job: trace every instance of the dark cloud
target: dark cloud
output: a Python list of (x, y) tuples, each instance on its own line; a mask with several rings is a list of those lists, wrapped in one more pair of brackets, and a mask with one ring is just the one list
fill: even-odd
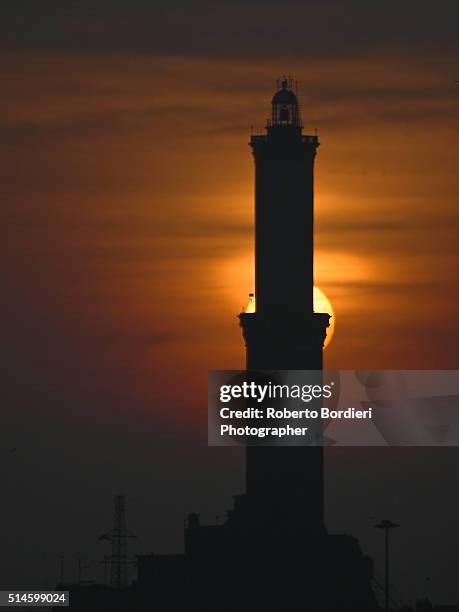
[(392, 50), (403, 48), (421, 52), (429, 61), (429, 55), (457, 49), (457, 1), (445, 0), (434, 4), (427, 0), (388, 1), (379, 3), (360, 0), (316, 0), (308, 2), (291, 0), (282, 3), (266, 0), (211, 2), (207, 0), (185, 2), (158, 0), (154, 3), (144, 0), (129, 2), (60, 2), (53, 0), (38, 2), (22, 0), (2, 7), (2, 38), (4, 46), (25, 46), (77, 51), (122, 51), (222, 56), (275, 56), (312, 58), (331, 55), (365, 53), (381, 49)]

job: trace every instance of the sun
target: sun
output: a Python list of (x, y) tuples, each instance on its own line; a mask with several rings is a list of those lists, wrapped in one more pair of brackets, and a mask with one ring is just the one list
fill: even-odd
[(334, 333), (335, 321), (335, 316), (333, 308), (330, 301), (322, 290), (315, 286), (314, 287), (313, 297), (314, 307), (314, 312), (321, 313), (326, 313), (330, 315), (330, 322), (328, 327), (324, 344), (325, 349), (330, 343), (332, 339)]
[[(314, 308), (314, 312), (319, 313), (326, 313), (331, 316), (329, 326), (327, 330), (324, 346), (325, 349), (331, 342), (334, 333), (335, 321), (335, 316), (333, 308), (330, 301), (322, 290), (315, 286), (314, 287), (313, 296)], [(249, 302), (246, 308), (245, 312), (250, 313), (254, 313), (256, 310), (255, 294), (249, 294)]]

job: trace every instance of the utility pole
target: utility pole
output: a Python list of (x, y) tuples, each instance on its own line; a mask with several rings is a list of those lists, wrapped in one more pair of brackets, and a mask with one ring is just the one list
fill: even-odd
[(79, 585), (83, 582), (82, 578), (84, 569), (89, 569), (90, 565), (83, 565), (84, 557), (78, 557), (78, 570), (77, 581)]
[(389, 530), (400, 527), (400, 525), (395, 523), (388, 519), (384, 519), (373, 527), (384, 531), (385, 549), (385, 574), (384, 597), (385, 600), (384, 604), (384, 608), (385, 612), (389, 612)]
[(62, 586), (64, 583), (64, 555), (61, 555), (60, 558), (60, 585)]
[(110, 559), (109, 555), (105, 554), (104, 555), (103, 560), (99, 561), (99, 564), (103, 564), (104, 582), (103, 582), (106, 587), (108, 583), (108, 570), (110, 563)]
[(80, 557), (78, 557), (78, 566), (77, 583), (79, 584), (81, 583), (82, 575), (82, 565), (83, 559)]

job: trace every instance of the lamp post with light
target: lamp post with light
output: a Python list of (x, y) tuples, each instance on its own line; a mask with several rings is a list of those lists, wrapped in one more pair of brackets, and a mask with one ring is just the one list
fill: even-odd
[(385, 612), (389, 612), (389, 530), (400, 527), (400, 525), (391, 521), (392, 520), (384, 519), (379, 523), (374, 525), (374, 528), (380, 529), (384, 530), (385, 546), (385, 589), (384, 587), (385, 603), (384, 608)]

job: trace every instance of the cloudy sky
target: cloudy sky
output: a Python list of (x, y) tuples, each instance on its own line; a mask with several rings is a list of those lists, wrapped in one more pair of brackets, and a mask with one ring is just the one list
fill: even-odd
[[(336, 314), (335, 338), (325, 353), (328, 368), (456, 368), (459, 333), (458, 216), (458, 11), (456, 2), (271, 1), (193, 2), (38, 2), (18, 0), (1, 5), (0, 187), (2, 228), (3, 330), (3, 468), (13, 493), (4, 518), (12, 524), (3, 554), (8, 582), (55, 580), (59, 554), (67, 553), (70, 575), (79, 553), (98, 558), (94, 538), (108, 527), (111, 497), (121, 489), (130, 497), (140, 536), (138, 550), (179, 547), (182, 518), (191, 508), (217, 514), (230, 504), (230, 495), (241, 488), (241, 457), (236, 453), (206, 448), (206, 370), (243, 367), (245, 353), (236, 318), (252, 289), (253, 164), (248, 144), (251, 127), (263, 128), (277, 77), (290, 73), (298, 80), (305, 131), (317, 130), (321, 142), (316, 165), (316, 284), (329, 296)], [(414, 542), (427, 515), (414, 512), (440, 494), (452, 517), (459, 503), (446, 486), (436, 491), (436, 480), (450, 476), (457, 454), (393, 454), (385, 458), (368, 450), (368, 469), (363, 473), (360, 454), (329, 455), (329, 497), (343, 509), (329, 520), (342, 531), (361, 532), (362, 545), (376, 556), (380, 553), (362, 517), (387, 512), (395, 519), (407, 513), (398, 582), (407, 584), (409, 592), (423, 594), (429, 563), (404, 576), (402, 567), (410, 562), (410, 537)], [(428, 587), (459, 599), (443, 567)], [(430, 467), (424, 498), (406, 488), (406, 480), (419, 479)], [(444, 555), (444, 540), (430, 530), (430, 555)], [(370, 501), (361, 497), (362, 481), (371, 489), (374, 472), (380, 478)], [(459, 552), (451, 552), (444, 566), (459, 565)], [(395, 489), (384, 489), (396, 464)], [(343, 483), (355, 494), (348, 508)]]

